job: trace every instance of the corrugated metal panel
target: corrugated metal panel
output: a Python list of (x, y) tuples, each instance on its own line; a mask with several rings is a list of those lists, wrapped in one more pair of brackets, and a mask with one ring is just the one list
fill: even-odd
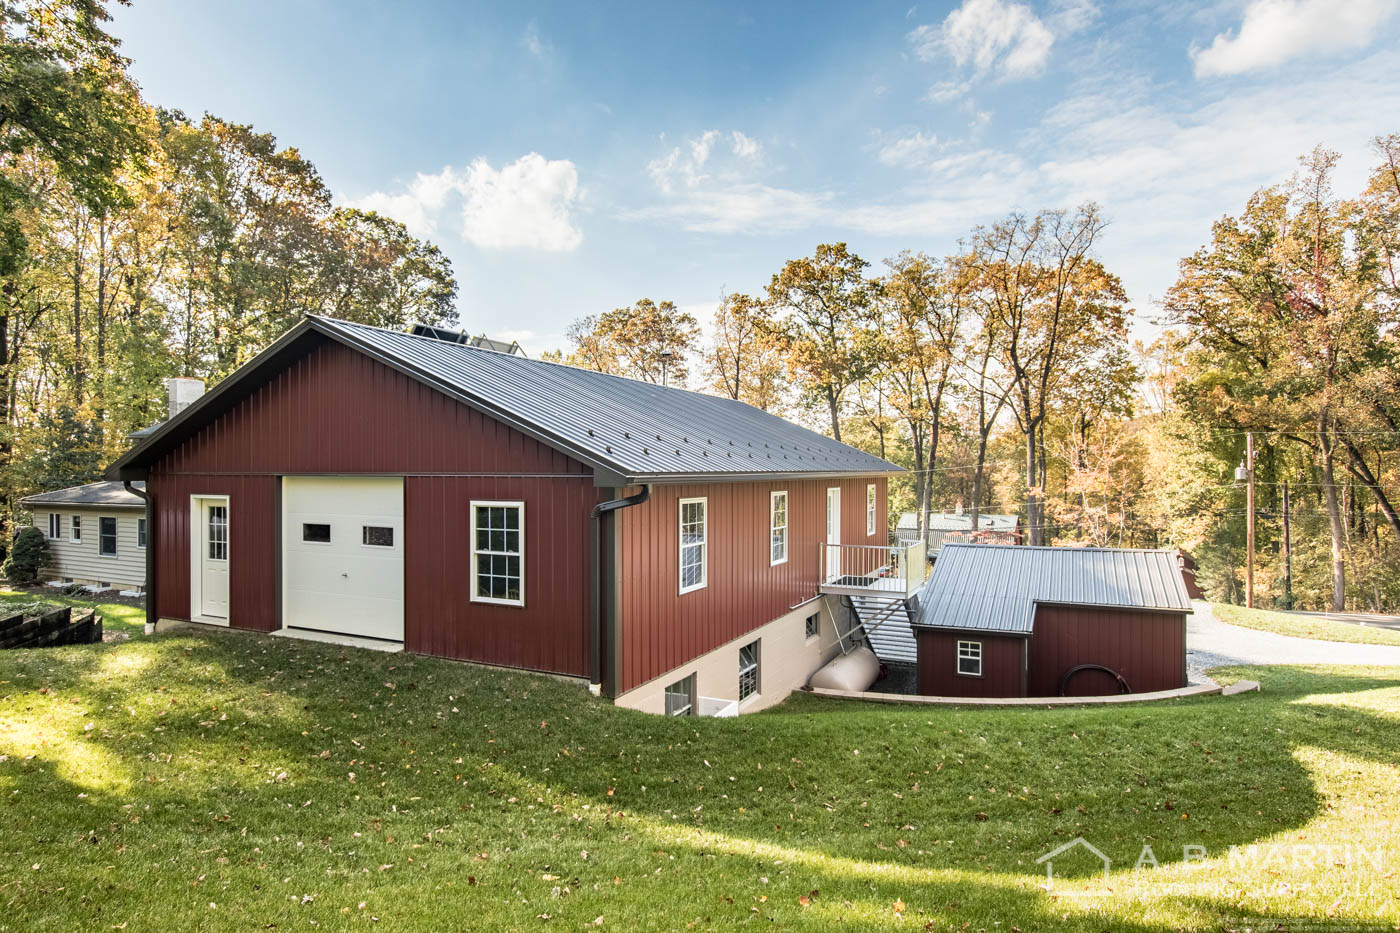
[(920, 599), (919, 625), (1027, 634), (1032, 630), (1036, 604), (1066, 604), (1190, 612), (1191, 606), (1173, 551), (1056, 547), (1032, 547), (946, 543)]
[[(1025, 696), (1025, 655), (1027, 638), (993, 634), (970, 634), (922, 628), (916, 630), (918, 648), (917, 689), (921, 695), (996, 698)], [(977, 677), (957, 674), (957, 642), (972, 639), (982, 644), (982, 675)]]
[[(1118, 672), (1137, 693), (1178, 688), (1187, 685), (1184, 613), (1151, 612), (1117, 608), (1040, 605), (1035, 612), (1034, 635), (1030, 642), (1028, 692), (1034, 696), (1057, 695), (1063, 674), (1082, 664), (1099, 664)], [(1068, 695), (1088, 695), (1119, 692), (1116, 682), (1104, 676), (1077, 675), (1069, 684)]]
[(916, 663), (917, 659), (917, 646), (907, 610), (902, 607), (887, 618), (890, 600), (852, 595), (851, 603), (858, 617), (868, 624), (874, 620), (884, 619), (866, 630), (867, 640), (879, 659), (886, 662)]
[[(141, 498), (125, 490), (123, 483), (114, 481), (101, 481), (38, 494), (20, 499), (20, 505), (29, 508), (53, 505), (77, 505), (100, 506), (108, 508), (144, 508), (145, 504)], [(144, 490), (144, 482), (133, 482), (133, 487)]]

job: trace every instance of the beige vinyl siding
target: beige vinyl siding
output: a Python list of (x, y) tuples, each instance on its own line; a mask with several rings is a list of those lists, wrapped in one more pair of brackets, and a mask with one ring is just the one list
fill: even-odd
[[(46, 583), (52, 579), (71, 578), (76, 584), (107, 582), (120, 589), (144, 587), (146, 550), (138, 545), (137, 526), (144, 513), (143, 509), (106, 509), (72, 506), (51, 508), (40, 506), (33, 514), (33, 525), (47, 536), (50, 512), (63, 516), (60, 539), (48, 539), (49, 565), (41, 572), (40, 582)], [(100, 517), (111, 517), (117, 519), (117, 555), (111, 556), (99, 555)], [(82, 541), (76, 544), (70, 540), (72, 515), (81, 515)]]

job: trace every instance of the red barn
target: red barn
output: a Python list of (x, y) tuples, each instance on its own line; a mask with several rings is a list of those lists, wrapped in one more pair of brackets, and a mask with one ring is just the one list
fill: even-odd
[(659, 712), (732, 712), (777, 702), (841, 648), (836, 610), (819, 597), (830, 554), (861, 547), (885, 557), (862, 565), (873, 574), (887, 562), (886, 479), (898, 467), (742, 403), (432, 338), (314, 317), (299, 324), (223, 382), (159, 426), (139, 433), (135, 447), (108, 469), (110, 479), (144, 480), (148, 525), (148, 619), (157, 626), (177, 621), (347, 642), (578, 677), (621, 704)]
[(913, 627), (917, 644), (918, 692), (924, 695), (994, 697), (1093, 695), (1164, 690), (1186, 686), (1186, 615), (1193, 610), (1173, 551), (946, 543), (921, 596)]

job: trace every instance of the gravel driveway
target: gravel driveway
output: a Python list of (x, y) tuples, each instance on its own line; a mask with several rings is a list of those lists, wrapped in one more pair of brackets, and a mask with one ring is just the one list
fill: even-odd
[(1194, 614), (1187, 617), (1187, 661), (1189, 682), (1196, 683), (1207, 681), (1203, 671), (1214, 666), (1242, 664), (1259, 665), (1279, 664), (1400, 665), (1400, 646), (1381, 646), (1332, 642), (1292, 637), (1225, 624), (1215, 617), (1208, 602), (1194, 601)]

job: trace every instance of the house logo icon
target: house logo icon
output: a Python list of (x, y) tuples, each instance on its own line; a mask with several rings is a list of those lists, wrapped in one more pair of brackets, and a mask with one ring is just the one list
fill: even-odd
[(1099, 859), (1102, 864), (1102, 873), (1104, 878), (1108, 879), (1111, 861), (1102, 851), (1081, 836), (1069, 841), (1040, 857), (1036, 860), (1037, 864), (1045, 864), (1047, 880), (1046, 885), (1048, 889), (1053, 882), (1053, 861), (1064, 856), (1075, 848), (1082, 847)]

